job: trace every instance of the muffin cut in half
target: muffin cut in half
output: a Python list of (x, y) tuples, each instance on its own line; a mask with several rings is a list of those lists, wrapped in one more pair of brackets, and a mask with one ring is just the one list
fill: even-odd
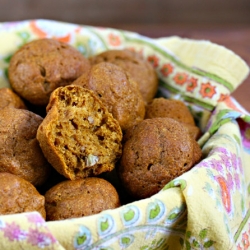
[(59, 173), (72, 180), (84, 178), (90, 176), (95, 176), (103, 172), (110, 171), (115, 167), (116, 161), (120, 158), (122, 151), (121, 143), (122, 137), (122, 132), (118, 123), (99, 99), (93, 92), (80, 86), (70, 85), (71, 86), (60, 87), (55, 90), (50, 97), (50, 101), (47, 107), (47, 114), (38, 129), (37, 138), (45, 156), (51, 164)]

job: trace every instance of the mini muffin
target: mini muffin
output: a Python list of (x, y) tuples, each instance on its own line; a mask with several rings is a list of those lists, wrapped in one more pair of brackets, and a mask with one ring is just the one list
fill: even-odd
[(40, 195), (34, 186), (29, 182), (18, 176), (8, 173), (0, 173), (0, 215), (14, 214), (19, 213), (36, 211), (40, 213), (45, 220), (46, 215), (45, 208), (45, 200), (44, 196)]
[(198, 143), (195, 141), (193, 145), (193, 153), (194, 151), (193, 156), (193, 165), (194, 165), (200, 162), (202, 158), (202, 151)]
[(5, 107), (11, 107), (19, 109), (27, 109), (26, 106), (21, 98), (9, 88), (0, 88), (0, 109), (1, 109)]
[(173, 99), (166, 99), (162, 97), (158, 98), (154, 98), (146, 107), (146, 110), (145, 119), (149, 119), (159, 117), (168, 117), (176, 120), (183, 123), (183, 127), (184, 126), (188, 129), (190, 136), (197, 140), (199, 139), (202, 133), (201, 132), (200, 128), (195, 125), (195, 122), (193, 117), (191, 113), (187, 107), (182, 101)]
[(71, 83), (82, 74), (89, 69), (90, 65), (89, 61), (77, 50), (71, 46), (65, 43), (53, 39), (45, 38), (43, 39), (35, 40), (28, 43), (23, 46), (12, 56), (9, 67), (9, 77), (10, 83), (15, 92), (23, 98), (36, 105), (47, 105), (51, 92), (58, 87), (67, 85)]
[(111, 171), (115, 166), (116, 161), (120, 158), (122, 151), (121, 147), (122, 133), (121, 129), (118, 123), (108, 111), (99, 98), (92, 91), (76, 85), (68, 85), (70, 86), (61, 87), (55, 90), (52, 94), (47, 109), (48, 113), (39, 127), (37, 134), (37, 138), (44, 154), (53, 167), (61, 174), (67, 178), (73, 180), (83, 178), (90, 176), (94, 176), (106, 171)]
[(195, 139), (196, 141), (201, 137), (202, 133), (201, 129), (198, 126), (185, 123), (182, 123), (188, 130), (191, 137)]
[(146, 60), (141, 57), (138, 53), (127, 50), (108, 50), (90, 58), (91, 63), (94, 64), (102, 62), (109, 62), (115, 64), (119, 66), (129, 73), (132, 79), (138, 83), (140, 91), (145, 102), (147, 103), (153, 99), (157, 91), (158, 87), (158, 78), (156, 73), (152, 65)]
[(137, 84), (130, 78), (122, 68), (114, 64), (103, 62), (92, 66), (90, 71), (84, 74), (76, 80), (73, 84), (82, 86), (85, 88), (93, 90), (112, 114), (114, 118), (118, 121), (120, 126), (122, 130), (126, 130), (127, 128), (136, 124), (140, 122), (144, 119), (145, 111), (145, 105)]
[(17, 109), (9, 107), (6, 107), (0, 110), (0, 172), (8, 172), (21, 177), (30, 182), (36, 186), (42, 185), (48, 177), (51, 167), (45, 158), (42, 152), (36, 137), (38, 127), (43, 119), (39, 116), (30, 111), (22, 109)]
[(198, 154), (193, 151), (201, 148), (196, 148), (194, 144), (198, 142), (191, 138), (186, 128), (182, 124), (175, 120), (170, 118), (155, 118), (144, 120), (133, 128), (133, 132), (129, 134), (123, 148), (123, 152), (118, 170), (119, 175), (125, 189), (135, 198), (146, 198), (160, 191), (167, 183), (190, 169), (198, 159)]
[(173, 99), (166, 99), (162, 97), (158, 98), (154, 98), (146, 107), (146, 110), (145, 119), (149, 119), (159, 117), (168, 117), (176, 120), (180, 122), (189, 124), (190, 125), (195, 125), (195, 122), (193, 117), (191, 113), (187, 107), (182, 101)]
[(120, 206), (119, 196), (115, 188), (107, 181), (101, 178), (91, 177), (85, 179), (69, 181), (71, 180), (64, 181), (56, 185), (46, 192), (45, 196), (46, 218), (48, 221), (61, 220), (69, 218), (74, 218), (86, 216), (95, 214), (99, 213), (104, 210), (116, 208)]

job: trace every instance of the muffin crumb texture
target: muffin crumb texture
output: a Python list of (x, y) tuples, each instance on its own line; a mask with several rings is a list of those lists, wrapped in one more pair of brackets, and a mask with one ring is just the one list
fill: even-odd
[(111, 171), (115, 166), (115, 164), (121, 155), (121, 147), (122, 133), (119, 125), (102, 103), (95, 95), (92, 91), (83, 88), (83, 87), (71, 85), (59, 88), (52, 93), (49, 104), (47, 107), (48, 113), (39, 128), (37, 133), (37, 137), (44, 154), (48, 160), (56, 170), (67, 178), (72, 180), (82, 178), (89, 176), (94, 176), (106, 171)]

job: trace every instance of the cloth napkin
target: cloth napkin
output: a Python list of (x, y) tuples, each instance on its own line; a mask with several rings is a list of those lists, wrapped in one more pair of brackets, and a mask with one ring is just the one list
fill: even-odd
[(7, 73), (9, 61), (14, 52), (24, 44), (32, 40), (45, 37), (57, 39), (68, 43), (74, 46), (86, 56), (90, 56), (109, 49), (121, 49), (125, 48), (139, 52), (145, 59), (151, 62), (158, 74), (160, 83), (159, 88), (159, 95), (168, 98), (181, 99), (189, 107), (203, 133), (199, 141), (203, 154), (203, 160), (187, 172), (170, 182), (158, 193), (149, 198), (127, 204), (116, 209), (103, 211), (99, 214), (81, 218), (50, 222), (46, 222), (37, 212), (0, 216), (0, 249), (100, 249), (104, 250), (127, 249), (149, 250), (154, 249), (174, 250), (183, 249), (217, 249), (221, 250), (236, 249), (250, 249), (250, 167), (250, 114), (243, 108), (230, 95), (244, 80), (248, 75), (249, 69), (246, 63), (236, 54), (222, 46), (206, 41), (191, 40), (173, 36), (159, 39), (151, 39), (132, 32), (113, 29), (87, 26), (48, 20), (39, 19), (16, 22), (0, 23), (0, 87), (9, 87)]

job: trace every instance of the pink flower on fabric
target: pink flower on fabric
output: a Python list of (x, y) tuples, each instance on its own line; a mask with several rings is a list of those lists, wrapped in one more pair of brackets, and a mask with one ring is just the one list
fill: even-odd
[(10, 222), (12, 223), (6, 223), (6, 224), (3, 230), (4, 234), (4, 236), (10, 240), (11, 241), (15, 241), (15, 240), (19, 241), (25, 239), (28, 233), (23, 230), (21, 230), (19, 225), (14, 222)]
[(197, 165), (200, 167), (207, 167), (208, 168), (209, 167), (209, 163), (208, 162), (204, 160), (205, 161), (203, 161)]
[(217, 151), (223, 154), (227, 155), (228, 152), (226, 148), (221, 147), (217, 148), (219, 150)]
[(229, 156), (225, 154), (220, 154), (220, 157), (223, 163), (225, 164), (226, 168), (228, 168), (228, 170), (231, 166), (231, 164)]
[(212, 168), (221, 173), (223, 173), (223, 167), (220, 160), (219, 160), (212, 158), (211, 160), (210, 158), (211, 166)]
[(29, 222), (36, 224), (44, 224), (45, 222), (41, 215), (40, 215), (36, 213), (30, 213), (26, 215), (27, 218)]
[(236, 170), (238, 167), (238, 163), (236, 154), (232, 153), (230, 153), (231, 155), (231, 159), (232, 167)]
[(240, 171), (240, 173), (243, 173), (243, 170), (242, 161), (240, 157), (238, 157), (238, 164)]
[(217, 147), (213, 149), (212, 149), (209, 154), (209, 156), (213, 155), (214, 154), (218, 154), (218, 152), (221, 156), (221, 154), (227, 156), (225, 157), (229, 157), (229, 153), (227, 149), (222, 147)]
[(241, 184), (239, 174), (237, 173), (235, 173), (234, 178), (235, 184), (237, 189), (240, 189)]
[(227, 180), (226, 178), (228, 188), (231, 190), (233, 189), (234, 185), (233, 178), (230, 172), (228, 172), (227, 175)]
[(47, 246), (51, 245), (51, 244), (56, 242), (56, 240), (51, 234), (44, 232), (39, 231), (37, 228), (33, 229), (31, 228), (29, 231), (28, 237), (27, 240), (31, 245), (36, 246), (42, 247), (42, 248)]

